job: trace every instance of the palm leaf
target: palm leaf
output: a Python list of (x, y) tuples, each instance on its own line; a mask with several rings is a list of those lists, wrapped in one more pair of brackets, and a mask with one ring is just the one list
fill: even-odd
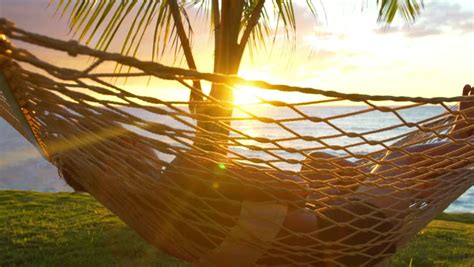
[(413, 22), (419, 15), (421, 11), (424, 6), (422, 0), (405, 0), (401, 1), (397, 0), (377, 0), (377, 4), (379, 9), (378, 21), (384, 23), (388, 24), (392, 23), (394, 19), (397, 14), (401, 14), (405, 20), (409, 22)]
[[(61, 17), (65, 14), (69, 15), (68, 25), (72, 33), (79, 36), (79, 40), (84, 41), (88, 44), (95, 43), (96, 48), (102, 50), (108, 50), (113, 42), (121, 42), (121, 53), (132, 56), (137, 54), (141, 43), (147, 34), (153, 35), (153, 42), (151, 50), (151, 58), (154, 62), (170, 51), (177, 60), (183, 51), (183, 39), (187, 43), (184, 48), (189, 50), (186, 58), (189, 64), (189, 53), (191, 49), (192, 31), (192, 23), (188, 14), (191, 10), (210, 21), (210, 29), (214, 29), (217, 20), (215, 16), (219, 14), (219, 0), (151, 0), (147, 1), (125, 0), (51, 0), (49, 4), (56, 3), (55, 14), (61, 11)], [(249, 47), (251, 55), (254, 49), (265, 48), (268, 36), (274, 39), (278, 31), (271, 28), (267, 6), (258, 6), (266, 0), (242, 0), (244, 4), (240, 26), (240, 45), (242, 49)], [(408, 21), (411, 22), (415, 20), (423, 7), (423, 0), (376, 0), (378, 7), (378, 21), (384, 23), (390, 24), (398, 13)], [(271, 0), (277, 21), (277, 26), (282, 24), (288, 44), (295, 44), (296, 16), (292, 0)], [(179, 10), (181, 27), (188, 30), (184, 33), (178, 31), (176, 22), (170, 7), (171, 3), (177, 3)], [(315, 17), (318, 13), (312, 0), (306, 0), (306, 6)], [(123, 27), (126, 34), (117, 35)]]
[[(120, 40), (122, 44), (120, 50), (123, 54), (132, 56), (137, 54), (138, 49), (146, 34), (151, 34), (155, 37), (152, 50), (152, 57), (156, 59), (169, 49), (169, 51), (180, 51), (180, 42), (171, 42), (177, 38), (174, 28), (175, 24), (171, 17), (170, 11), (167, 0), (138, 1), (134, 0), (85, 0), (81, 1), (67, 0), (50, 1), (58, 3), (55, 9), (55, 14), (62, 10), (62, 14), (69, 14), (68, 27), (74, 36), (79, 36), (79, 41), (85, 41), (87, 45), (95, 40), (94, 44), (97, 49), (104, 50), (108, 50), (114, 41)], [(184, 18), (183, 23), (188, 30), (188, 32), (192, 32), (192, 27), (184, 8), (181, 12)], [(130, 21), (124, 35), (117, 35), (122, 30), (125, 21)], [(158, 54), (157, 51), (163, 51)]]

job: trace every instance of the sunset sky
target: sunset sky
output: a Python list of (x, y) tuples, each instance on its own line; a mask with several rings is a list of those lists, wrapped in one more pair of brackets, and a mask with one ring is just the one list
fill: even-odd
[[(276, 35), (277, 44), (271, 49), (271, 45), (257, 51), (252, 61), (246, 54), (239, 75), (252, 79), (262, 79), (270, 82), (312, 87), (349, 93), (380, 94), (388, 94), (431, 97), (436, 96), (453, 96), (459, 94), (464, 84), (474, 82), (474, 0), (438, 1), (425, 1), (425, 7), (420, 18), (413, 25), (408, 25), (399, 17), (389, 29), (377, 23), (376, 1), (332, 0), (323, 2), (324, 8), (318, 5), (319, 19), (315, 19), (303, 5), (304, 1), (295, 1), (297, 20), (296, 47), (293, 51), (282, 34)], [(66, 18), (53, 17), (54, 8), (47, 8), (48, 0), (0, 0), (0, 16), (13, 21), (20, 27), (31, 31), (64, 39), (71, 39), (72, 35), (68, 34)], [(212, 71), (212, 40), (204, 22), (195, 20), (195, 34), (193, 40), (193, 48), (199, 71)], [(143, 59), (149, 59), (151, 36), (143, 44), (139, 56)], [(158, 89), (160, 93), (154, 96), (166, 98), (177, 98), (186, 95)], [(152, 81), (151, 87), (163, 88), (172, 86), (157, 79)], [(34, 50), (39, 52), (42, 57), (51, 59), (56, 57), (43, 50)], [(144, 91), (142, 84), (133, 82), (127, 86)], [(66, 66), (76, 66), (63, 56), (60, 62)], [(167, 64), (175, 64), (169, 56), (161, 60)], [(238, 95), (237, 100), (245, 98), (245, 95)], [(112, 50), (119, 50), (118, 43)]]

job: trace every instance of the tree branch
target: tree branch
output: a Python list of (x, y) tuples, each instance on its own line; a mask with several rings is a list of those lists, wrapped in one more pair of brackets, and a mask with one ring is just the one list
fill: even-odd
[[(168, 0), (168, 4), (176, 27), (178, 37), (179, 37), (182, 48), (189, 68), (193, 70), (197, 70), (196, 64), (193, 55), (189, 39), (185, 31), (180, 12), (177, 0)], [(203, 96), (193, 91), (190, 91), (190, 105), (189, 107), (191, 112), (194, 113), (195, 109), (193, 102), (194, 100), (201, 101)], [(193, 82), (193, 86), (197, 90), (202, 92), (201, 82), (197, 80)]]

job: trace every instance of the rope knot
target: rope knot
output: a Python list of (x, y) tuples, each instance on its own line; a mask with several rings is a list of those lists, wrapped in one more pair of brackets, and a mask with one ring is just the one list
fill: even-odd
[(68, 55), (75, 57), (78, 55), (79, 51), (79, 44), (78, 42), (74, 40), (71, 40), (67, 42), (68, 46), (68, 52), (67, 50)]
[(12, 46), (5, 34), (0, 33), (0, 66), (3, 66), (5, 62), (7, 62), (9, 58), (12, 53), (11, 46)]
[(4, 18), (0, 18), (0, 29), (4, 30), (8, 27), (14, 27), (15, 25), (14, 23)]

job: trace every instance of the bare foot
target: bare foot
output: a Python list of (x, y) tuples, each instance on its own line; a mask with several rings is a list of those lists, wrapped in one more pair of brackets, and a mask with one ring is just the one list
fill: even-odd
[[(453, 137), (457, 139), (462, 139), (471, 137), (474, 133), (474, 129), (464, 129), (468, 127), (473, 123), (468, 123), (462, 115), (458, 115), (456, 119), (456, 123), (451, 132)], [(459, 111), (463, 113), (465, 117), (469, 119), (474, 120), (474, 101), (462, 101), (459, 105)], [(465, 85), (463, 89), (463, 96), (474, 96), (474, 89), (469, 85)]]

